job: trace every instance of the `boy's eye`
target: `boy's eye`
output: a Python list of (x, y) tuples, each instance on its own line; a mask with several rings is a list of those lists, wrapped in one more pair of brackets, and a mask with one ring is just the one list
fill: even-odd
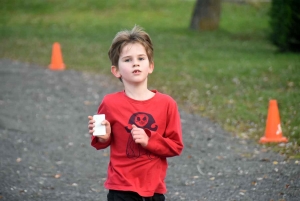
[(142, 57), (140, 58), (138, 59), (140, 60), (144, 60), (146, 58)]
[(131, 60), (129, 59), (125, 59), (125, 62), (129, 62)]

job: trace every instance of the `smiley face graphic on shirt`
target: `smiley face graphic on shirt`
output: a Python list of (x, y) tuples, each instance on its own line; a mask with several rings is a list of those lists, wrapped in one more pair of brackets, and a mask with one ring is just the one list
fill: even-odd
[(145, 149), (139, 144), (136, 144), (133, 139), (131, 133), (132, 126), (133, 124), (140, 128), (145, 129), (147, 129), (151, 131), (155, 131), (159, 128), (155, 121), (152, 115), (148, 113), (142, 112), (138, 112), (133, 114), (132, 114), (128, 122), (128, 124), (125, 128), (128, 133), (130, 134), (128, 138), (126, 153), (127, 157), (130, 158), (134, 159), (138, 158), (143, 155), (147, 155), (149, 159), (155, 158), (155, 156), (151, 155), (151, 153)]

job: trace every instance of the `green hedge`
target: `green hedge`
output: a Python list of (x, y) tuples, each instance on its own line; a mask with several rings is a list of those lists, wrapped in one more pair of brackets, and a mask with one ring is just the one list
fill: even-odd
[(271, 31), (271, 41), (282, 51), (300, 51), (300, 0), (272, 0), (272, 3), (270, 13), (271, 21), (270, 19)]

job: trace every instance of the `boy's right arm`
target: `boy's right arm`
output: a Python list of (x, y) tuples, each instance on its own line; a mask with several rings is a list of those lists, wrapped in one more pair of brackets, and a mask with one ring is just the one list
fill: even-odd
[(93, 136), (94, 128), (95, 127), (94, 125), (95, 121), (94, 121), (92, 116), (88, 116), (89, 121), (88, 123), (89, 133), (91, 136), (91, 145), (97, 149), (97, 150), (106, 148), (107, 147), (110, 145), (111, 137), (110, 139), (111, 132), (111, 128), (110, 123), (106, 120), (103, 121), (102, 124), (105, 125), (106, 129), (106, 135), (100, 136)]

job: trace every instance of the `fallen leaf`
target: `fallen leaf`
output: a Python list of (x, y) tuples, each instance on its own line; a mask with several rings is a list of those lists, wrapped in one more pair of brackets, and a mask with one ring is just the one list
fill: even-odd
[(61, 177), (61, 174), (56, 174), (54, 177), (57, 179)]
[(273, 161), (273, 164), (276, 165), (279, 163), (277, 161)]
[(77, 183), (73, 183), (72, 186), (76, 186), (75, 187), (79, 185)]
[(101, 192), (101, 189), (99, 189), (91, 188), (91, 190), (98, 193)]
[(218, 156), (216, 157), (218, 160), (222, 160), (224, 158), (222, 156)]
[(22, 159), (21, 158), (17, 158), (16, 161), (17, 163), (18, 161), (18, 163), (22, 161)]
[(294, 83), (293, 82), (289, 82), (287, 83), (288, 87), (293, 87), (294, 85)]
[(59, 165), (63, 164), (63, 161), (56, 161), (56, 164)]
[(265, 148), (264, 148), (260, 150), (262, 151), (260, 152), (267, 152), (269, 150)]
[(88, 105), (92, 105), (92, 102), (88, 101), (84, 101), (84, 104), (88, 106)]

